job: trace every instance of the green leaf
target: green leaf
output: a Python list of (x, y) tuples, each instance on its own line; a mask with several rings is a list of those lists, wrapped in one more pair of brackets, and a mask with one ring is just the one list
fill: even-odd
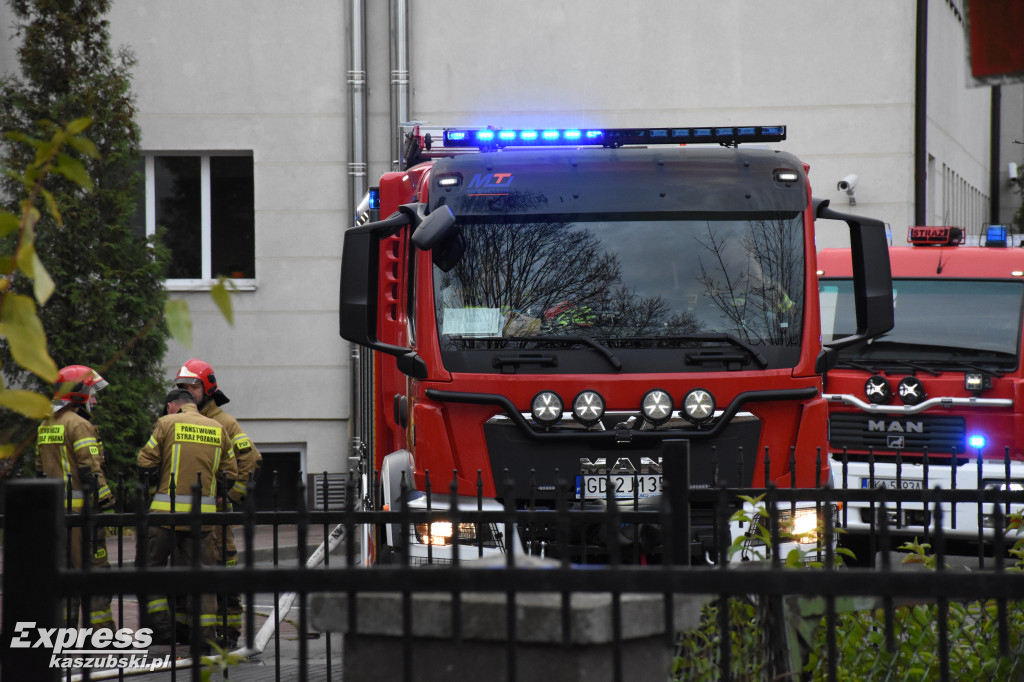
[[(0, 390), (0, 406), (15, 411), (32, 419), (43, 419), (51, 414), (51, 402), (49, 396), (26, 390)], [(0, 460), (12, 456), (5, 451), (9, 446), (1, 446), (0, 451)]]
[(6, 212), (0, 212), (0, 238), (12, 233), (20, 229), (21, 223), (20, 218), (12, 213)]
[(24, 133), (19, 131), (11, 131), (4, 133), (4, 137), (13, 141), (30, 145), (37, 148), (42, 146), (43, 142)]
[(0, 311), (0, 334), (6, 338), (15, 362), (44, 380), (52, 383), (56, 380), (58, 370), (53, 360), (48, 353), (45, 332), (36, 312), (35, 302), (30, 297), (9, 292), (5, 295)]
[(40, 188), (40, 192), (44, 199), (48, 211), (60, 227), (63, 226), (61, 215), (56, 201), (52, 193), (43, 188)]
[(44, 305), (55, 290), (55, 285), (47, 270), (40, 259), (33, 244), (29, 243), (24, 245), (19, 250), (17, 257), (17, 265), (33, 282), (35, 299), (40, 305)]
[(233, 326), (233, 308), (228, 287), (229, 280), (224, 277), (220, 277), (216, 285), (211, 288), (210, 294), (222, 314), (229, 324)]
[(41, 306), (45, 304), (55, 289), (54, 283), (45, 267), (40, 259), (34, 246), (31, 242), (27, 241), (22, 244), (17, 253), (17, 264), (20, 270), (33, 280), (35, 298)]
[(88, 128), (92, 124), (92, 119), (88, 117), (81, 117), (68, 123), (65, 129), (73, 135), (78, 135)]
[(54, 172), (74, 182), (88, 191), (92, 191), (94, 185), (92, 180), (81, 161), (65, 154), (58, 154), (56, 162), (53, 168)]
[(101, 156), (95, 144), (87, 138), (81, 137), (73, 137), (68, 140), (68, 144), (81, 153), (91, 158), (97, 159)]
[(25, 222), (24, 229), (27, 233), (31, 233), (40, 218), (40, 212), (33, 206), (29, 206), (26, 210), (23, 204), (23, 213)]
[(164, 314), (169, 332), (173, 338), (187, 348), (191, 349), (192, 339), (192, 325), (187, 302), (181, 299), (175, 299), (166, 301), (164, 308)]

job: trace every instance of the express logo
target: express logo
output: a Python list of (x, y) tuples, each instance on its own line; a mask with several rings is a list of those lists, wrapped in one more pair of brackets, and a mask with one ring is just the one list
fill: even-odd
[(475, 174), (466, 187), (469, 189), (507, 189), (513, 180), (513, 175), (510, 173), (492, 173), (488, 174)]
[(10, 643), (10, 648), (43, 648), (51, 651), (49, 667), (63, 669), (84, 668), (159, 669), (170, 666), (170, 656), (150, 658), (148, 648), (152, 643), (153, 631), (149, 628), (140, 628), (137, 632), (125, 627), (116, 631), (106, 628), (37, 628), (35, 622), (17, 622)]

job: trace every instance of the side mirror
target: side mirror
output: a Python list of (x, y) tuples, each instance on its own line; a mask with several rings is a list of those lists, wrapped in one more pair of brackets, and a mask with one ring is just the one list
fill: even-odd
[[(829, 200), (814, 200), (814, 218), (843, 220), (849, 225), (853, 274), (854, 297), (857, 329), (856, 334), (832, 341), (827, 347), (836, 350), (877, 337), (891, 330), (894, 326), (894, 317), (891, 270), (884, 223), (875, 219), (835, 212), (828, 207)], [(819, 358), (819, 363), (829, 361)]]
[(833, 347), (825, 346), (816, 358), (815, 369), (815, 374), (824, 374), (835, 367), (838, 364), (839, 356), (838, 350)]
[(455, 216), (447, 205), (437, 206), (433, 212), (422, 218), (412, 235), (411, 239), (414, 246), (421, 250), (430, 250), (449, 235), (455, 223)]
[(339, 329), (341, 337), (362, 346), (396, 357), (399, 370), (417, 379), (424, 379), (428, 375), (424, 361), (408, 348), (380, 342), (377, 337), (377, 326), (380, 240), (409, 224), (418, 224), (419, 204), (401, 206), (399, 211), (386, 219), (346, 230), (343, 244), (339, 313)]

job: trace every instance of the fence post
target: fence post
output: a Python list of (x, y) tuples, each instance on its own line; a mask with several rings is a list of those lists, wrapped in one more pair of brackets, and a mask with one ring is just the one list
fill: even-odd
[[(52, 649), (45, 647), (31, 648), (38, 640), (38, 628), (55, 628), (63, 625), (60, 616), (59, 568), (63, 553), (65, 531), (62, 514), (63, 487), (60, 480), (40, 479), (6, 482), (4, 513), (2, 644), (0, 648), (0, 666), (5, 680), (58, 680), (60, 670), (48, 667)], [(28, 647), (11, 647), (15, 637), (29, 643)], [(19, 631), (16, 627), (19, 623), (31, 624)]]
[(690, 480), (690, 441), (686, 439), (666, 439), (662, 444), (662, 472), (667, 484), (669, 500), (673, 517), (672, 529), (673, 535), (671, 544), (674, 556), (665, 558), (665, 560), (677, 565), (690, 565), (691, 547), (691, 531), (689, 498)]

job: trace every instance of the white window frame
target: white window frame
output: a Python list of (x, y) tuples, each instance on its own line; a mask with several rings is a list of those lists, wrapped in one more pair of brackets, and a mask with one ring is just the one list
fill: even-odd
[[(165, 279), (165, 288), (170, 291), (208, 291), (219, 282), (212, 275), (211, 175), (210, 170), (210, 156), (233, 156), (250, 155), (228, 152), (206, 153), (177, 151), (173, 152), (155, 151), (143, 152), (145, 165), (145, 204), (146, 216), (145, 225), (147, 238), (156, 233), (155, 156), (196, 156), (200, 157), (201, 219), (201, 277), (197, 279)], [(235, 291), (254, 291), (256, 287), (256, 278), (230, 279)]]

